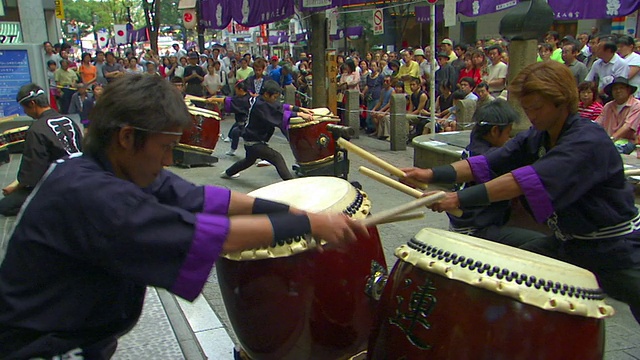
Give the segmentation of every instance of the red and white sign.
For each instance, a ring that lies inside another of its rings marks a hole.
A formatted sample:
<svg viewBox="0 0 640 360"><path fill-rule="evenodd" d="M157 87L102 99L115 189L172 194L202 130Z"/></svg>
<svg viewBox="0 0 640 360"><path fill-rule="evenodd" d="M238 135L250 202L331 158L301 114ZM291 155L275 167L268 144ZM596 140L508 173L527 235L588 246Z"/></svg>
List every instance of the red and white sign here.
<svg viewBox="0 0 640 360"><path fill-rule="evenodd" d="M197 23L196 18L196 13L194 8L192 9L185 9L184 8L182 17L183 19L183 23L186 29L193 29L195 28Z"/></svg>
<svg viewBox="0 0 640 360"><path fill-rule="evenodd" d="M376 35L380 35L384 34L384 21L383 10L381 9L377 9L373 11L373 34Z"/></svg>
<svg viewBox="0 0 640 360"><path fill-rule="evenodd" d="M98 39L98 48L101 49L106 48L108 44L109 37L107 32L105 31L100 31L97 33Z"/></svg>
<svg viewBox="0 0 640 360"><path fill-rule="evenodd" d="M117 45L122 44L126 44L127 42L127 30L126 25L122 24L123 25L114 25L115 41Z"/></svg>

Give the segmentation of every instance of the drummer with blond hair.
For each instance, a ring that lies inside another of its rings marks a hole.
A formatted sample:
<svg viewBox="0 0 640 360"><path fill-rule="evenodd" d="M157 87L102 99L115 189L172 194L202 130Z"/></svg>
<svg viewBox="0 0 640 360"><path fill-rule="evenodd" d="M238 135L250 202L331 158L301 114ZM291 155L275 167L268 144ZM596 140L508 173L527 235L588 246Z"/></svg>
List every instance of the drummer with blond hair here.
<svg viewBox="0 0 640 360"><path fill-rule="evenodd" d="M543 62L530 65L521 71L511 83L509 94L518 100L533 126L529 130L519 133L502 147L490 153L430 169L405 169L407 177L428 183L476 182L477 184L459 191L448 193L444 201L432 206L432 210L443 211L476 206L486 206L492 203L520 197L538 223L546 223L553 232L552 236L540 238L524 244L521 248L559 259L590 270L597 276L600 285L608 295L627 303L636 319L640 323L640 214L635 206L633 189L624 176L622 159L604 129L597 124L580 118L578 114L578 88L565 86L574 82L572 74L566 66L556 62Z"/></svg>
<svg viewBox="0 0 640 360"><path fill-rule="evenodd" d="M83 153L77 153L55 162L36 186L17 220L0 269L0 359L64 358L109 359L115 351L118 338L132 329L140 317L147 286L162 287L191 302L200 294L214 264L222 253L274 246L278 241L308 234L333 246L342 247L356 240L358 235L369 236L365 226L340 214L306 213L283 204L249 196L222 187L194 185L163 168L173 163L172 153L185 128L191 125L192 119L180 94L170 83L158 77L137 74L119 78L108 85L90 116L91 122Z"/></svg>

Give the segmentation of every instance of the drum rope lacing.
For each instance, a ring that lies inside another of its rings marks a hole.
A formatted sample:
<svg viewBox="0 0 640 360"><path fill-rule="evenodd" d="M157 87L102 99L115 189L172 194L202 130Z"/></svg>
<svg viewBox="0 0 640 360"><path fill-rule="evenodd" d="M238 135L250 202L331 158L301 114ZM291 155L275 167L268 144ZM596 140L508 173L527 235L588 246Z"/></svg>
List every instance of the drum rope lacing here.
<svg viewBox="0 0 640 360"><path fill-rule="evenodd" d="M547 292L551 292L565 296L588 300L604 300L605 294L599 289L587 289L542 279L538 279L534 276L530 276L513 271L477 261L455 253L438 248L434 246L425 244L414 238L407 244L410 248L433 258L457 265L463 268L468 267L469 270L476 271L481 274L486 273L487 276L496 278L500 280L504 279L509 282L515 281L518 285L524 285L530 288L542 289Z"/></svg>

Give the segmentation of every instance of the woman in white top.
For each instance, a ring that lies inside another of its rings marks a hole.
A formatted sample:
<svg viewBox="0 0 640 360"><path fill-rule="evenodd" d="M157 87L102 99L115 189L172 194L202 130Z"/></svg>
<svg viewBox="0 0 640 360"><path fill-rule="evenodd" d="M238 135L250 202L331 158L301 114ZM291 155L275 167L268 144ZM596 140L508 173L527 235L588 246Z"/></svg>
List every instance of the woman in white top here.
<svg viewBox="0 0 640 360"><path fill-rule="evenodd" d="M220 74L216 70L216 68L213 64L208 66L208 74L206 74L204 78L203 85L206 89L209 95L215 95L219 94L222 84L220 80ZM220 67L218 62L218 68Z"/></svg>
<svg viewBox="0 0 640 360"><path fill-rule="evenodd" d="M187 59L185 56L181 56L179 60L180 62L177 68L175 69L174 74L175 77L178 77L182 79L184 78L184 69L187 63Z"/></svg>
<svg viewBox="0 0 640 360"><path fill-rule="evenodd" d="M341 75L339 85L342 91L347 90L347 89L352 90L360 91L359 84L360 86L360 74L356 70L356 66L354 60L348 59L344 64L346 68L346 72Z"/></svg>
<svg viewBox="0 0 640 360"><path fill-rule="evenodd" d="M130 74L139 74L143 72L143 68L139 65L136 57L132 57L129 61L128 66L125 70L125 73Z"/></svg>

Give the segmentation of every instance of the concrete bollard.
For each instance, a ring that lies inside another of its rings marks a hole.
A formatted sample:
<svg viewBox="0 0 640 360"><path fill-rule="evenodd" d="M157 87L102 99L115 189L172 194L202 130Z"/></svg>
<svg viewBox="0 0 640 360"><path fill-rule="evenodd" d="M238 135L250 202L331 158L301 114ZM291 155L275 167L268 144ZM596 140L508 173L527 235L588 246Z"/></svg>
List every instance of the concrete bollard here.
<svg viewBox="0 0 640 360"><path fill-rule="evenodd" d="M407 101L404 94L393 94L391 98L390 113L390 150L395 151L406 150L406 142L408 134L408 130L406 110Z"/></svg>
<svg viewBox="0 0 640 360"><path fill-rule="evenodd" d="M352 138L359 138L360 120L360 93L355 90L347 90L345 93L345 106L346 110L345 119L346 123L345 125L350 127L355 130L355 136Z"/></svg>
<svg viewBox="0 0 640 360"><path fill-rule="evenodd" d="M295 105L295 101L296 89L294 86L290 85L286 85L284 88L284 103L292 105Z"/></svg>

